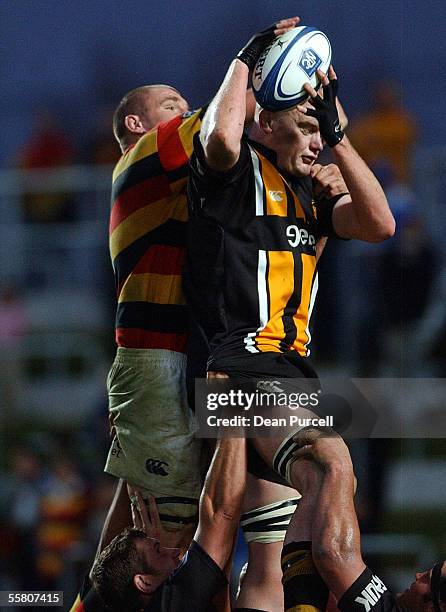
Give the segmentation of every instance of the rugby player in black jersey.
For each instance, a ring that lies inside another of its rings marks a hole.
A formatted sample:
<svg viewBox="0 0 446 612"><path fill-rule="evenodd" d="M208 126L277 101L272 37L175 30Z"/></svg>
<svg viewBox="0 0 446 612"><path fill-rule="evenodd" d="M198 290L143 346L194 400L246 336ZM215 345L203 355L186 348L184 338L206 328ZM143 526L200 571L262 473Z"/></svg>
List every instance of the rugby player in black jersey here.
<svg viewBox="0 0 446 612"><path fill-rule="evenodd" d="M210 342L209 374L241 379L290 379L296 391L307 391L311 379L317 387L317 375L309 358L310 320L317 291L317 260L327 237L353 238L378 243L394 234L395 223L384 194L376 178L354 149L340 127L336 102L337 79L332 67L328 77L319 72L323 92L321 96L307 83L308 103L279 112L261 110L249 140L242 135L245 116L244 94L255 59L243 49L231 64L220 89L204 116L200 135L195 136L188 191L189 199L188 298ZM250 439L248 467L258 477L271 478L271 467L282 483L297 488L299 477L293 454L296 447L293 430L278 437ZM330 146L336 163L321 167L317 161L325 143ZM312 412L301 408L299 416L313 418ZM284 579L285 598L290 587ZM288 609L298 610L291 601Z"/></svg>
<svg viewBox="0 0 446 612"><path fill-rule="evenodd" d="M302 494L307 503L305 508L303 504L297 509L288 529L283 554L283 568L285 575L294 550L299 547L301 554L297 566L302 570L300 575L293 576L295 591L308 589L304 579L305 570L311 568L313 562L326 586L336 597L339 610L345 612L446 612L446 562L441 561L427 571L416 573L414 582L403 592L396 595L390 592L382 580L365 565L361 554L360 533L353 500L354 490L354 480L352 464L347 446L339 436L322 437L317 433L308 430L299 435L300 448L295 453L296 465L305 462L305 474L300 484Z"/></svg>

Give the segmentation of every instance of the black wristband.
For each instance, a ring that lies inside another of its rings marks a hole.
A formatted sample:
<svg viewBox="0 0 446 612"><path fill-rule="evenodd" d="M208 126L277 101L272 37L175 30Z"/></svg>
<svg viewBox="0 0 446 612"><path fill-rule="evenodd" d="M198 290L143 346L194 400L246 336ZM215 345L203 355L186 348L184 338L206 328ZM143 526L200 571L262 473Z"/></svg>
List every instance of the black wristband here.
<svg viewBox="0 0 446 612"><path fill-rule="evenodd" d="M276 37L274 31L276 28L276 24L273 25L254 35L249 41L239 52L236 57L247 65L250 71L254 70L255 65L263 51L273 42Z"/></svg>

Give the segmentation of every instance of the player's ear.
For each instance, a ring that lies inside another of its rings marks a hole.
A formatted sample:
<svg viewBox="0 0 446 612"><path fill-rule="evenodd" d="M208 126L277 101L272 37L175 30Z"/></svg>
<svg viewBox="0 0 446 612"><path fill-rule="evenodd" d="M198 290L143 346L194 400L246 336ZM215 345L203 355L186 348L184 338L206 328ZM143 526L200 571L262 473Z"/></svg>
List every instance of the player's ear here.
<svg viewBox="0 0 446 612"><path fill-rule="evenodd" d="M262 109L259 114L259 126L262 131L267 134L270 134L272 131L273 115L270 111L263 109Z"/></svg>
<svg viewBox="0 0 446 612"><path fill-rule="evenodd" d="M149 594L153 592L153 585L151 579L151 574L135 574L133 579L133 583L137 590L145 594Z"/></svg>
<svg viewBox="0 0 446 612"><path fill-rule="evenodd" d="M142 134L146 132L146 131L139 116L137 115L131 114L125 116L124 122L125 126L129 132L133 133Z"/></svg>

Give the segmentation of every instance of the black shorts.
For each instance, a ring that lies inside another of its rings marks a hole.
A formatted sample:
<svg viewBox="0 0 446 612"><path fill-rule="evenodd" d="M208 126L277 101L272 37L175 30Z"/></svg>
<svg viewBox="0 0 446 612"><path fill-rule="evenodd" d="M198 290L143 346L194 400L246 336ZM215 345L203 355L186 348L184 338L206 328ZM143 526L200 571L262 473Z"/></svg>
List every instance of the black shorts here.
<svg viewBox="0 0 446 612"><path fill-rule="evenodd" d="M268 379L277 378L306 379L314 379L318 380L318 376L310 359L303 357L293 350L286 353L271 352L236 355L228 357L210 357L208 363L208 370L226 372L231 378L264 378Z"/></svg>
<svg viewBox="0 0 446 612"><path fill-rule="evenodd" d="M320 388L319 379L312 363L308 358L304 358L294 351L290 351L286 353L277 353L273 352L248 354L229 357L216 358L210 357L207 370L226 373L229 377L239 379L250 378L272 380L277 378L282 379L289 379L286 386L288 391L308 391L309 387L316 391ZM248 472L256 477L290 487L289 483L270 467L252 445L252 441L248 440L247 452L248 464Z"/></svg>

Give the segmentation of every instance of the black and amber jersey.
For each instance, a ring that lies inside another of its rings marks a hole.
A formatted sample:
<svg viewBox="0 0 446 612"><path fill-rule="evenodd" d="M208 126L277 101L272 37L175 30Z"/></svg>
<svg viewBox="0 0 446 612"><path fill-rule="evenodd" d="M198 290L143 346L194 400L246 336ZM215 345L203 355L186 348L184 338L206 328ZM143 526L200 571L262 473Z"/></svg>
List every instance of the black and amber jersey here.
<svg viewBox="0 0 446 612"><path fill-rule="evenodd" d="M296 178L279 171L275 163L275 153L253 142L242 140L240 157L234 167L225 173L215 172L207 166L198 136L194 138L195 152L192 157L188 191L189 200L188 259L186 277L188 299L210 342L213 358L267 352L284 353L293 350L303 357L308 357L311 337L309 324L318 288L316 244L320 237L332 235L331 217L334 201L319 201L314 197L311 178Z"/></svg>
<svg viewBox="0 0 446 612"><path fill-rule="evenodd" d="M193 149L193 136L200 128L204 109L176 117L146 134L120 158L113 172L112 201L109 234L110 251L114 271L118 302L116 321L116 341L118 345L130 348L144 348L167 349L184 352L186 348L188 325L188 315L182 289L181 277L185 254L187 210L186 187L189 158Z"/></svg>

